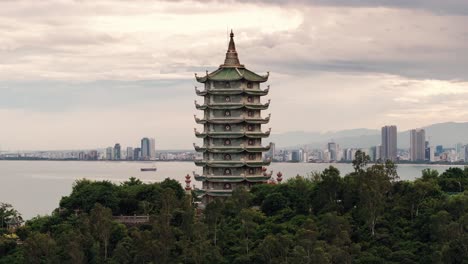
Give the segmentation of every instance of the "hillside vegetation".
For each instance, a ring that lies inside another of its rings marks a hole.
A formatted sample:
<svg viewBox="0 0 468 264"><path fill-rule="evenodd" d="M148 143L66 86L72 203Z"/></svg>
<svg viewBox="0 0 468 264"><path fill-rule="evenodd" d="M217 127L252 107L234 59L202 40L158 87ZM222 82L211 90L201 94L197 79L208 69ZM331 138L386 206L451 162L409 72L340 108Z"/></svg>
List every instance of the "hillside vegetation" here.
<svg viewBox="0 0 468 264"><path fill-rule="evenodd" d="M203 214L196 216L191 197L186 194L178 182L168 179L160 183L145 184L134 178L119 185L104 181L81 180L75 183L72 193L60 201L60 207L49 216L37 217L27 222L15 232L19 240L12 238L2 225L4 235L0 240L0 263L364 263L468 263L468 169L451 168L440 175L434 170L424 170L420 178L414 181L399 181L393 163L367 165L368 157L359 152L353 164L355 172L344 176L332 166L322 172L293 178L284 183L257 185L249 192L238 188L230 199L216 201L208 205ZM114 215L151 215L149 223L136 226L126 226L113 220Z"/></svg>

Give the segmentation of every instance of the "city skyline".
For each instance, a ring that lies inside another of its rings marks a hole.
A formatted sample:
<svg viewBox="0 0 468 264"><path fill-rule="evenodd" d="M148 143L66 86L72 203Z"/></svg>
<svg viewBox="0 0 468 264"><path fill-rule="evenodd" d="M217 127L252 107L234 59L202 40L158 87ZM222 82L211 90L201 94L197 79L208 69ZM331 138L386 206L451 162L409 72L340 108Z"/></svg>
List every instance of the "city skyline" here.
<svg viewBox="0 0 468 264"><path fill-rule="evenodd" d="M289 131L331 131L356 128L377 128L387 124L396 124L404 130L444 121L468 121L468 112L465 108L468 98L468 77L463 69L468 68L468 61L462 59L468 54L467 14L468 4L457 1L441 4L435 1L408 3L389 1L362 1L350 4L340 1L278 1L232 2L172 1L142 4L138 1L44 1L1 2L0 50L3 60L0 75L0 148L12 150L73 149L120 143L125 146L141 134L157 135L163 149L190 149L193 142L193 85L193 74L216 69L222 56L212 56L212 50L224 50L227 42L226 27L235 29L241 59L254 70L268 69L274 77L270 80L273 117L271 123L273 134ZM310 120L302 121L304 115L311 116ZM238 19L246 14L250 19Z"/></svg>

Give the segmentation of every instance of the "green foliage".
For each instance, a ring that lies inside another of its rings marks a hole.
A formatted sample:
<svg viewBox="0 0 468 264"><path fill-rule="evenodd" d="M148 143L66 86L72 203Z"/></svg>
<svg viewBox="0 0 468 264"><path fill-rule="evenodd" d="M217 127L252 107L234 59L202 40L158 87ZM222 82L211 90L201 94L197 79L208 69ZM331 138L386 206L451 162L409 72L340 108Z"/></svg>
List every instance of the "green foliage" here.
<svg viewBox="0 0 468 264"><path fill-rule="evenodd" d="M52 215L33 218L16 231L20 243L6 233L0 237L0 263L213 263L468 263L468 212L467 169L449 169L440 175L434 170L424 170L421 178L414 181L399 181L395 164L390 162L371 164L363 153L359 153L354 163L355 171L342 177L337 169L331 166L322 172L317 172L308 177L294 177L284 183L276 185L257 185L248 190L241 188L234 190L232 197L225 199L218 199L208 205L201 215L196 216L191 197L187 196L178 182L167 179L160 183L146 184L134 178L119 185L104 181L100 182L81 180L74 185L72 193L61 200L60 207ZM134 226L126 226L115 221L113 216L121 215L150 214L150 223Z"/></svg>

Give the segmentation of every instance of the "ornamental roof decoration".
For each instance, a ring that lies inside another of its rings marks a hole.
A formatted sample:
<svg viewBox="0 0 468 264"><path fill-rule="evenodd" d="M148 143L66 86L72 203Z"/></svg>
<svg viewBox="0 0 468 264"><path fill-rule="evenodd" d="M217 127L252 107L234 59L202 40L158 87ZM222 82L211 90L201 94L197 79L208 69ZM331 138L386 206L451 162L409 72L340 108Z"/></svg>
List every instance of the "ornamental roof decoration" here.
<svg viewBox="0 0 468 264"><path fill-rule="evenodd" d="M205 76L199 77L195 74L197 81L203 83L208 80L223 81L235 81L243 79L254 82L266 82L268 79L269 73L263 76L255 73L245 68L245 66L240 63L237 51L236 51L234 39L234 34L231 29L230 40L224 63L215 71L211 73L207 72Z"/></svg>
<svg viewBox="0 0 468 264"><path fill-rule="evenodd" d="M234 39L234 34L232 30L231 31L230 36L230 40L226 54L226 56L224 64L219 67L244 67L244 65L241 65L239 60L237 51L236 51Z"/></svg>

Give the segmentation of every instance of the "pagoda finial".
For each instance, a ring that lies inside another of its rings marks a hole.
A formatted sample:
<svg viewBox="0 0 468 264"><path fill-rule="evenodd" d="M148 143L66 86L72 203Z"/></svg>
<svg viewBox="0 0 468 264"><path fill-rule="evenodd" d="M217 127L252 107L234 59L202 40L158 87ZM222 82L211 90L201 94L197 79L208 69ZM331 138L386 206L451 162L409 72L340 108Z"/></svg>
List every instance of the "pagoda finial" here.
<svg viewBox="0 0 468 264"><path fill-rule="evenodd" d="M229 45L228 44L228 49L226 53L226 57L225 61L223 65L220 66L224 67L244 67L240 63L236 49L234 39L234 34L232 29L231 29Z"/></svg>

